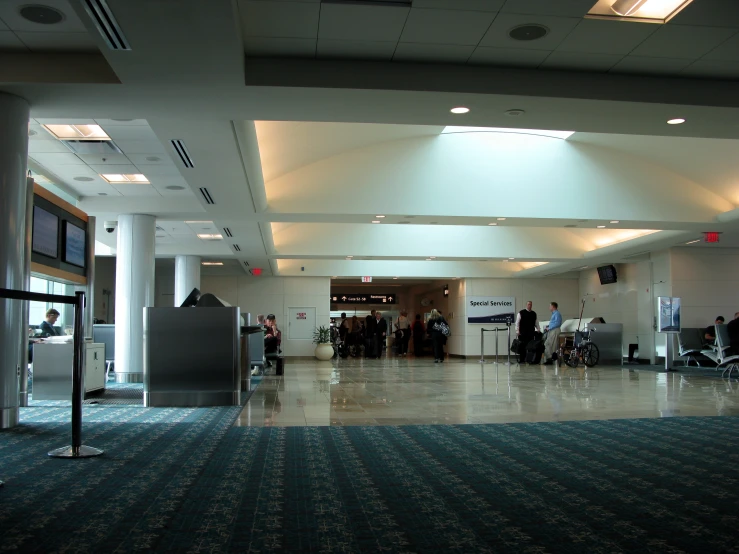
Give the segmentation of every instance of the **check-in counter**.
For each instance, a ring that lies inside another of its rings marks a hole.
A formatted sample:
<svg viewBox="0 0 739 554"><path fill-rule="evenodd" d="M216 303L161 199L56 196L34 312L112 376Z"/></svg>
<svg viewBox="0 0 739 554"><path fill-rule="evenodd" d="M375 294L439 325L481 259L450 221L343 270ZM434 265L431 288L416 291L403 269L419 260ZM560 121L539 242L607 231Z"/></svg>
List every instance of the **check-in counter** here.
<svg viewBox="0 0 739 554"><path fill-rule="evenodd" d="M51 341L33 344L33 362L32 395L33 400L72 400L74 348L72 341L62 342L54 342ZM86 342L84 346L84 394L105 390L105 344Z"/></svg>
<svg viewBox="0 0 739 554"><path fill-rule="evenodd" d="M239 307L212 307L174 308L144 308L144 405L150 407L175 407L241 405L241 318Z"/></svg>

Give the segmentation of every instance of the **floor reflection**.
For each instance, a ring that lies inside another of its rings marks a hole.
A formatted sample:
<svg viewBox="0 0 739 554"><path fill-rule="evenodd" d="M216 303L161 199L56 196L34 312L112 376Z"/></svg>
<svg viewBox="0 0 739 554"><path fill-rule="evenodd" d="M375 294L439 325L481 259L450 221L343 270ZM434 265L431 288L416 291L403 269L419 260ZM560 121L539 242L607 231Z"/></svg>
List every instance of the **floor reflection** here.
<svg viewBox="0 0 739 554"><path fill-rule="evenodd" d="M385 358L381 360L287 361L284 376L266 376L238 418L236 425L247 426L376 425L492 423L696 416L739 415L739 383L716 376L698 376L607 366L589 369L552 366L526 366L455 361L438 365L426 359Z"/></svg>

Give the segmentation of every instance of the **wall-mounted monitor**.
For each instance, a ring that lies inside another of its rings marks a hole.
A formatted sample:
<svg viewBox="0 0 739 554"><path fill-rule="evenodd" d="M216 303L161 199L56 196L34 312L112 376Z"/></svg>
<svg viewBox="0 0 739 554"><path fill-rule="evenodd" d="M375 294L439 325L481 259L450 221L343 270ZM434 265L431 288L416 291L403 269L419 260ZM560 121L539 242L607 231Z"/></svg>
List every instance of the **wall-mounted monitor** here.
<svg viewBox="0 0 739 554"><path fill-rule="evenodd" d="M609 265L607 266L602 266L597 269L601 285L617 283L617 274L616 269L614 265Z"/></svg>
<svg viewBox="0 0 739 554"><path fill-rule="evenodd" d="M41 208L35 206L33 212L32 245L32 251L52 258L58 258L58 239L59 217Z"/></svg>
<svg viewBox="0 0 739 554"><path fill-rule="evenodd" d="M64 250L63 261L72 265L84 268L86 264L86 231L68 221L64 221Z"/></svg>

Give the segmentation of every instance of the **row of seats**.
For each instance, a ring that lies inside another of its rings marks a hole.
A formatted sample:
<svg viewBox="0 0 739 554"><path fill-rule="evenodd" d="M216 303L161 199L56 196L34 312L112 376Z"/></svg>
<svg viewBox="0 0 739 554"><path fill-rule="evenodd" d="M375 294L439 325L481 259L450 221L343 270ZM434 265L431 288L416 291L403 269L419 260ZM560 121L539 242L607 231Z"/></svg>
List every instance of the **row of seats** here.
<svg viewBox="0 0 739 554"><path fill-rule="evenodd" d="M687 365L694 361L697 366L701 366L701 358L709 360L715 364L717 369L722 369L722 377L728 373L729 378L734 370L739 374L739 355L732 354L728 329L726 325L716 325L716 343L707 347L703 346L703 329L685 328L678 334L679 352L679 357L687 358Z"/></svg>

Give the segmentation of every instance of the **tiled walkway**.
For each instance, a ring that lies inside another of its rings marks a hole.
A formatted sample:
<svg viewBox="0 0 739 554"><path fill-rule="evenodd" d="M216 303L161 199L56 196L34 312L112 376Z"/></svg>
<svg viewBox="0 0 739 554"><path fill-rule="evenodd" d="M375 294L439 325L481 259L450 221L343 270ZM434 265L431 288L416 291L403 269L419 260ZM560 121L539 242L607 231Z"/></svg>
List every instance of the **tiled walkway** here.
<svg viewBox="0 0 739 554"><path fill-rule="evenodd" d="M266 376L235 423L240 426L310 426L499 423L696 416L739 415L739 383L716 376L695 376L607 366L592 369L545 366L525 366L457 361L435 364L429 359L399 358L390 357L379 360L287 361L284 377Z"/></svg>

